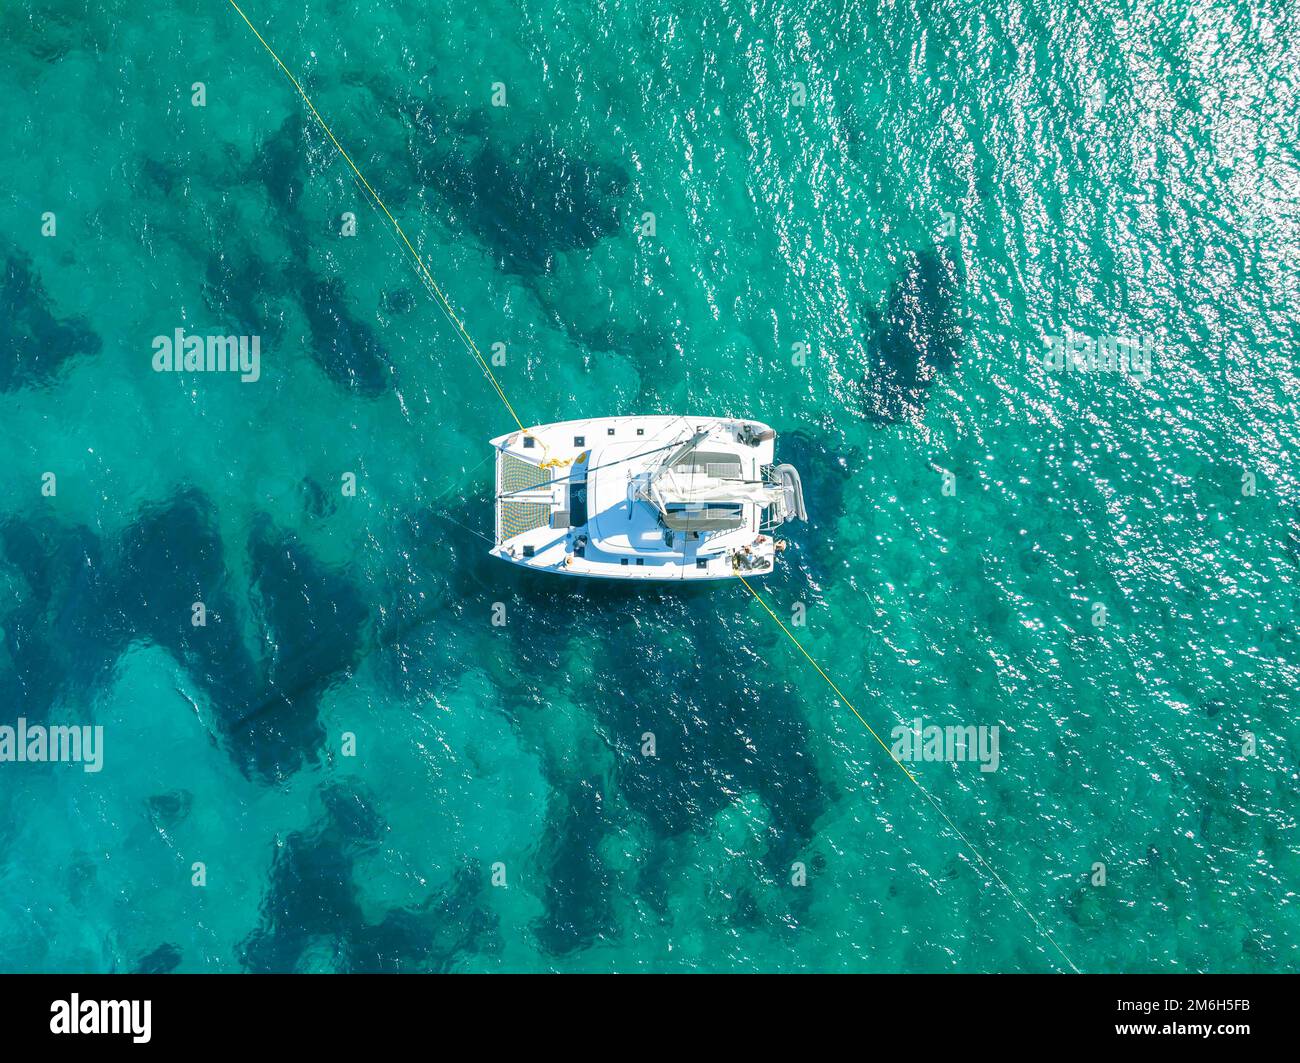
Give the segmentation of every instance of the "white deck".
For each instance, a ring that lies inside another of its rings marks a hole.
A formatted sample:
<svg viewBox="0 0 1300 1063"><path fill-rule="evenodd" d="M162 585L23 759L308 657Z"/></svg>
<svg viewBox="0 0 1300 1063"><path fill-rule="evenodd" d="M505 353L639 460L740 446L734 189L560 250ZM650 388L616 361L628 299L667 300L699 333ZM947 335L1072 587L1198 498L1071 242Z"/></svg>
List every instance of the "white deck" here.
<svg viewBox="0 0 1300 1063"><path fill-rule="evenodd" d="M671 455L671 445L686 442L691 432L709 428L709 436L697 444L698 450L736 456L744 479L760 480L763 466L773 463L773 440L746 446L736 435L742 423L764 429L765 425L733 419L652 416L603 418L559 422L492 439L497 455L496 543L491 554L529 568L579 576L660 581L714 580L734 577L738 551L743 575L764 575L772 570L776 550L772 535L760 532L761 506L747 503L742 506L742 525L739 529L708 532L676 532L670 548L655 510L648 502L631 500L630 477ZM551 527L567 513L574 526ZM570 462L542 469L542 461ZM579 523L584 489L586 520Z"/></svg>

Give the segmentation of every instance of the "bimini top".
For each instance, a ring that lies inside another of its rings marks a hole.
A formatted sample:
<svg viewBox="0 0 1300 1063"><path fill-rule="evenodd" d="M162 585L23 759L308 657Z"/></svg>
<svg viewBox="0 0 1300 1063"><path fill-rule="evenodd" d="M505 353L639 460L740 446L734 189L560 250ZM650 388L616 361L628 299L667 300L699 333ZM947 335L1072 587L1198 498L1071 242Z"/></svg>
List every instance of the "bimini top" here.
<svg viewBox="0 0 1300 1063"><path fill-rule="evenodd" d="M746 505L771 506L776 502L777 487L769 487L761 480L745 480L741 459L736 455L723 452L690 449L653 472L641 486L640 496L656 508L665 527L675 531L721 531L743 527Z"/></svg>

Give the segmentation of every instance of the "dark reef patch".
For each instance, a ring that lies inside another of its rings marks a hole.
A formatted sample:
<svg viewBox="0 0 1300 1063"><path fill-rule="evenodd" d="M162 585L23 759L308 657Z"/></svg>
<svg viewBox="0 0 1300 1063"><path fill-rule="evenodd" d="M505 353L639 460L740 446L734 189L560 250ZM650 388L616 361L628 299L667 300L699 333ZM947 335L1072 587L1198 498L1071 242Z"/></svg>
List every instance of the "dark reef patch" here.
<svg viewBox="0 0 1300 1063"><path fill-rule="evenodd" d="M609 879L599 853L599 846L610 828L605 810L605 799L593 781L580 779L563 793L552 798L548 812L547 826L538 857L545 880L544 902L545 914L533 928L542 949L558 955L590 946L598 936L615 933L615 922Z"/></svg>
<svg viewBox="0 0 1300 1063"><path fill-rule="evenodd" d="M317 718L320 697L336 681L349 677L359 655L368 612L364 597L349 580L320 564L294 537L277 533L263 517L251 535L250 550L253 588L273 650L263 681L242 705L240 717L227 721L226 729L236 760L258 776L276 779L292 772L317 751L324 736Z"/></svg>
<svg viewBox="0 0 1300 1063"><path fill-rule="evenodd" d="M241 637L237 604L228 585L223 546L212 506L200 492L186 489L164 503L147 507L124 533L111 582L113 601L104 603L106 636L111 647L121 647L142 636L168 649L208 693L221 719L237 715L233 708L247 696L249 678L254 672L253 663ZM202 601L206 614L204 626L193 625L193 604Z"/></svg>
<svg viewBox="0 0 1300 1063"><path fill-rule="evenodd" d="M464 951L482 951L489 937L495 933L497 922L480 901L484 877L471 867L460 870L447 890L433 895L416 910L391 910L377 924L365 921L353 879L355 856L376 846L386 829L367 794L356 788L335 784L322 789L325 812L309 831L292 833L277 851L259 925L240 948L243 965L254 972L292 972L311 948L322 942L328 943L341 970L353 972L446 971Z"/></svg>
<svg viewBox="0 0 1300 1063"><path fill-rule="evenodd" d="M590 247L619 229L618 204L627 187L627 176L621 169L576 158L540 137L504 151L490 141L467 160L453 155L426 173L429 180L447 200L466 212L476 233L493 248L499 269L519 271L549 271L555 254Z"/></svg>
<svg viewBox="0 0 1300 1063"><path fill-rule="evenodd" d="M306 513L314 519L320 519L333 515L337 508L337 500L334 494L326 490L319 480L310 475L299 482L298 493Z"/></svg>
<svg viewBox="0 0 1300 1063"><path fill-rule="evenodd" d="M929 388L937 374L954 370L958 362L961 338L957 307L960 287L956 262L942 244L910 255L904 272L894 285L883 311L868 309L865 314L867 372L858 385L862 406L869 419L883 423L917 421L923 416Z"/></svg>
<svg viewBox="0 0 1300 1063"><path fill-rule="evenodd" d="M10 521L0 528L0 554L26 576L29 592L4 619L6 644L14 669L0 673L0 688L13 683L13 700L29 718L43 719L60 696L92 687L131 641L143 640L167 647L194 675L219 705L242 700L251 665L238 633L234 601L227 590L221 544L208 503L198 492L184 491L163 505L150 507L125 531L116 549L105 545L87 528L46 521ZM195 627L192 622L194 602L205 603L207 626Z"/></svg>
<svg viewBox="0 0 1300 1063"><path fill-rule="evenodd" d="M453 121L442 107L399 90L388 98L388 105L403 117L412 131L406 161L416 182L435 189L491 251L499 269L525 273L549 271L556 253L591 247L620 228L619 205L628 185L628 175L620 166L587 160L549 138L537 136L506 144L484 109Z"/></svg>
<svg viewBox="0 0 1300 1063"><path fill-rule="evenodd" d="M284 333L283 312L275 305L282 296L293 294L284 280L284 272L265 260L248 243L243 243L236 252L228 253L222 249L215 250L206 261L203 288L204 302L209 311L224 323L226 330L237 334L261 336L263 345L279 340Z"/></svg>
<svg viewBox="0 0 1300 1063"><path fill-rule="evenodd" d="M245 177L264 186L290 250L291 261L283 270L270 266L249 249L233 261L220 254L209 261L205 294L212 309L221 309L241 322L264 323L275 331L283 322L270 318L264 295L276 292L295 296L310 327L310 353L331 381L363 398L381 395L393 382L394 370L390 354L375 327L349 313L346 288L340 277L322 278L311 273L309 261L311 226L300 207L313 152L332 152L315 125L294 114L261 144ZM281 278L304 278L300 283Z"/></svg>
<svg viewBox="0 0 1300 1063"><path fill-rule="evenodd" d="M13 519L0 524L0 559L26 582L27 593L18 595L16 605L0 618L6 652L13 667L0 668L0 700L12 714L34 722L46 720L51 706L70 690L84 689L93 684L113 661L114 654L105 642L102 603L112 596L113 578L97 537L87 528L38 519L30 522Z"/></svg>
<svg viewBox="0 0 1300 1063"><path fill-rule="evenodd" d="M557 775L549 781L565 798L553 808L539 853L547 878L546 917L536 930L542 947L557 953L580 948L611 931L610 877L599 856L604 837L615 829L606 810L613 802L631 809L659 839L690 833L711 834L715 815L735 802L738 794L756 793L770 819L762 842L768 874L776 881L805 848L830 798L810 756L802 706L790 686L769 680L759 653L722 633L739 627L736 617L720 614L717 598L706 591L592 586L570 594L535 582L542 577L525 573L533 582L519 589L510 626L517 631L505 653L518 675L545 675L549 660L564 659L566 643L580 637L589 660L599 662L589 683L565 691L614 743L614 780L582 779L576 792L571 775ZM632 599L661 618L654 631L629 638L626 606ZM664 904L668 868L648 866L640 886L653 906ZM548 692L534 684L508 698L519 705L544 703ZM641 756L641 736L648 731L656 736L657 756Z"/></svg>
<svg viewBox="0 0 1300 1063"><path fill-rule="evenodd" d="M0 286L0 392L14 391L22 387L48 384L66 361L79 355L99 353L102 341L80 317L60 318L51 309L49 300L29 257L8 246L0 248L4 263Z"/></svg>
<svg viewBox="0 0 1300 1063"><path fill-rule="evenodd" d="M718 811L730 805L736 792L756 792L769 808L773 861L784 866L812 836L812 826L828 800L809 756L801 703L787 684L767 682L763 660L751 646L721 634L738 628L744 621L718 613L719 604L709 595L685 595L665 619L682 633L647 651L632 652L619 635L617 617L607 617L611 634L604 645L605 665L592 705L611 734L619 736L619 779L621 795L663 835L705 829ZM639 755L639 734L647 729L658 736L659 756L652 761Z"/></svg>
<svg viewBox="0 0 1300 1063"><path fill-rule="evenodd" d="M372 326L349 315L346 310L347 300L343 282L337 278L327 280L311 279L303 286L302 299L311 330L313 356L329 378L346 389L371 397L381 394L389 384L394 372L389 353Z"/></svg>
<svg viewBox="0 0 1300 1063"><path fill-rule="evenodd" d="M52 0L29 0L20 7L0 6L0 38L6 42L7 62L19 64L25 56L44 65L53 65L75 52L85 51L98 55L104 54L120 27L116 20L93 4L72 5Z"/></svg>
<svg viewBox="0 0 1300 1063"><path fill-rule="evenodd" d="M337 679L348 676L360 650L369 610L363 596L349 580L322 565L292 537L276 533L264 517L256 526L249 545L253 588L265 629L263 643L275 647L264 663L254 658L244 641L242 623L249 616L242 595L233 594L214 512L205 496L186 489L163 504L147 507L116 544L105 544L87 528L48 521L9 521L0 526L0 563L14 567L28 589L0 619L10 668L0 669L0 698L31 721L44 720L53 704L70 693L82 696L105 678L114 661L133 641L163 646L180 662L208 700L216 734L245 775L264 780L282 779L318 753L323 734L317 719L319 698ZM156 824L167 826L183 817L188 805L183 793L153 797L148 811ZM192 624L195 602L204 603L205 624Z"/></svg>
<svg viewBox="0 0 1300 1063"><path fill-rule="evenodd" d="M309 124L303 116L295 111L282 122L279 128L262 143L255 154L249 175L263 185L272 204L277 208L286 227L286 234L293 240L304 241L300 246L305 248L305 238L303 231L296 223L307 172L307 154L309 138L316 127Z"/></svg>
<svg viewBox="0 0 1300 1063"><path fill-rule="evenodd" d="M454 227L469 230L482 242L500 269L533 276L550 272L556 254L590 247L620 229L619 207L628 185L628 174L619 166L584 159L545 136L505 142L484 109L453 118L445 108L385 84L381 78L353 79L374 94L381 112L400 116L409 133L405 152L389 151L384 167L390 172L409 172L413 185L433 188L452 213ZM242 177L263 187L290 247L296 274L307 278L295 291L311 329L311 354L333 382L361 397L376 397L393 384L393 362L376 327L350 314L343 279L312 275L309 264L311 226L301 210L305 182L315 170L314 153L333 153L313 124L296 114L286 119L259 147ZM257 320L258 305L228 305L236 293L274 291L275 276L250 253L233 262L220 255L209 261L206 290L210 306L243 321ZM379 306L385 314L406 314L416 305L411 291L399 289L383 293ZM400 209L400 193L390 206Z"/></svg>
<svg viewBox="0 0 1300 1063"><path fill-rule="evenodd" d="M149 157L143 157L141 164L141 175L146 186L155 189L164 197L169 196L179 180L183 180L183 170L176 164Z"/></svg>

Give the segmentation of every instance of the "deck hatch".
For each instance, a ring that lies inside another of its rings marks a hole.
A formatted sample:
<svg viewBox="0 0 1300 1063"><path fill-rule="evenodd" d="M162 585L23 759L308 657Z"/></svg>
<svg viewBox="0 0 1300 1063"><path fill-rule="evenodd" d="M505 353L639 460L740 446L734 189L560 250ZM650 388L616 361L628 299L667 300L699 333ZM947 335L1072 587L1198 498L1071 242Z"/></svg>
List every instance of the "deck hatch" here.
<svg viewBox="0 0 1300 1063"><path fill-rule="evenodd" d="M572 526L579 527L586 524L588 520L588 501L587 486L585 482L571 484L569 491L569 509L571 516Z"/></svg>

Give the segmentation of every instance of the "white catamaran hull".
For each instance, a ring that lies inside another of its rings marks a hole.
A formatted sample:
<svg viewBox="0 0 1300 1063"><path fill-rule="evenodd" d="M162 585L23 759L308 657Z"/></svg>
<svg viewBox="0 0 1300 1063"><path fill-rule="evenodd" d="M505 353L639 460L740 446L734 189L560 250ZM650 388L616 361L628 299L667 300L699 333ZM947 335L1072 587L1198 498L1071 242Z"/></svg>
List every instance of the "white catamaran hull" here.
<svg viewBox="0 0 1300 1063"><path fill-rule="evenodd" d="M600 418L559 422L495 438L491 442L496 450L496 535L492 555L525 567L576 576L653 581L713 580L769 573L783 544L773 538L772 529L784 520L804 517L797 473L789 466L773 466L775 432L761 423L736 419L648 416Z"/></svg>

